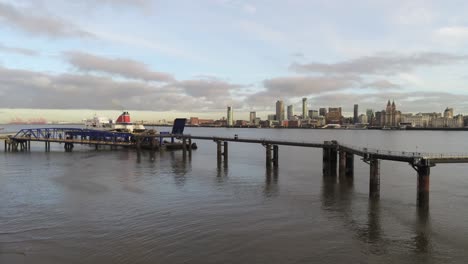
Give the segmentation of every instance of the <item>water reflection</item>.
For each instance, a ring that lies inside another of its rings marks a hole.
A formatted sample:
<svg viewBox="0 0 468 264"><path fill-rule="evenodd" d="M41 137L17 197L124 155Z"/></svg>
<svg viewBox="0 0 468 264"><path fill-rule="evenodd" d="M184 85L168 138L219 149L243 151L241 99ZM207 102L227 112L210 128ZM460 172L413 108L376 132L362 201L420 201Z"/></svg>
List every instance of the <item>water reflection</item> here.
<svg viewBox="0 0 468 264"><path fill-rule="evenodd" d="M165 157L166 153L169 156L171 165L172 173L174 175L175 183L177 186L181 186L185 185L187 179L186 176L189 171L191 168L191 161L187 160L186 156L181 153L177 153L174 151L171 151L167 152L163 152Z"/></svg>
<svg viewBox="0 0 468 264"><path fill-rule="evenodd" d="M342 178L338 181L336 177L324 177L322 184L322 195L321 200L322 204L322 208L332 219L339 218L345 227L353 232L356 238L362 242L367 244L369 253L375 255L386 255L389 246L395 245L395 241L390 240L385 238L385 233L383 229L381 215L382 213L381 202L379 198L368 199L367 213L365 219L361 219L363 215L359 213L362 202L354 193L353 183L352 179L346 178ZM413 228L414 236L405 238L404 236L396 244L398 246L406 245L414 249L415 253L429 257L432 250L432 245L430 239L431 233L429 209L416 207L416 214L415 225Z"/></svg>
<svg viewBox="0 0 468 264"><path fill-rule="evenodd" d="M266 169L265 178L265 184L263 192L264 197L274 197L278 196L279 191L278 184L278 168L268 168Z"/></svg>
<svg viewBox="0 0 468 264"><path fill-rule="evenodd" d="M380 203L379 199L369 199L367 212L365 222L361 221L362 214L359 214L359 200L355 201L357 209L353 209L353 201L356 197L354 193L353 180L352 178L341 177L339 182L336 177L323 177L322 194L322 207L325 212L332 213L333 211L333 216L340 218L343 222L344 226L354 232L356 238L361 241L369 245L368 249L372 254L381 255L386 252L385 244L382 238L383 231L382 230L380 218Z"/></svg>
<svg viewBox="0 0 468 264"><path fill-rule="evenodd" d="M416 226L415 229L416 234L413 239L414 246L417 253L427 253L431 251L432 247L431 248L430 235L431 231L430 222L430 216L428 208L417 208L416 214L417 214Z"/></svg>

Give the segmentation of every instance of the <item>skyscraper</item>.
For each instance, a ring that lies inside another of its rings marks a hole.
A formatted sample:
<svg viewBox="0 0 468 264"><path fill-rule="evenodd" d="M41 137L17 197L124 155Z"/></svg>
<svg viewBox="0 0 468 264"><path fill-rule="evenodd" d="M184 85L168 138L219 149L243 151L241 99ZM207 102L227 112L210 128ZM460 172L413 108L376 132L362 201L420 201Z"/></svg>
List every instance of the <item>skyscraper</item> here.
<svg viewBox="0 0 468 264"><path fill-rule="evenodd" d="M227 109L227 125L228 127L232 127L233 125L233 110L231 106L228 106Z"/></svg>
<svg viewBox="0 0 468 264"><path fill-rule="evenodd" d="M307 106L307 98L302 98L302 119L307 119L308 115Z"/></svg>
<svg viewBox="0 0 468 264"><path fill-rule="evenodd" d="M353 122L354 124L359 123L358 107L358 104L354 104L354 109Z"/></svg>
<svg viewBox="0 0 468 264"><path fill-rule="evenodd" d="M283 101L279 100L276 103L276 119L279 123L281 127L282 123L282 122L285 118L284 108L284 104Z"/></svg>
<svg viewBox="0 0 468 264"><path fill-rule="evenodd" d="M257 112L254 111L250 112L250 124L254 124L255 122L256 117L256 113Z"/></svg>
<svg viewBox="0 0 468 264"><path fill-rule="evenodd" d="M294 112L293 105L288 105L287 108L287 120L292 120L294 116Z"/></svg>
<svg viewBox="0 0 468 264"><path fill-rule="evenodd" d="M325 108L319 108L319 114L320 116L324 116L324 118L327 114L327 109Z"/></svg>
<svg viewBox="0 0 468 264"><path fill-rule="evenodd" d="M367 119L369 124L372 125L374 124L374 113L373 109L367 109L366 111Z"/></svg>

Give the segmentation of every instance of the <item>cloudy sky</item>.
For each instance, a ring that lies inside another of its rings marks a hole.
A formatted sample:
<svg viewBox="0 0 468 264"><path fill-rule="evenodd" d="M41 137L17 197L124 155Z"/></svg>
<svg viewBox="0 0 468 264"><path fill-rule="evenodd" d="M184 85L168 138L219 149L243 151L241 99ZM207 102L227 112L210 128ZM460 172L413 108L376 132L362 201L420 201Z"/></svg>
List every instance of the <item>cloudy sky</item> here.
<svg viewBox="0 0 468 264"><path fill-rule="evenodd" d="M310 109L339 105L350 114L354 103L360 104L360 111L370 108L381 111L389 99L395 101L402 112L440 112L448 106L454 107L456 113L468 114L468 3L461 0L442 1L364 0L345 1L337 0L197 0L81 0L73 1L51 0L0 0L0 101L1 123L16 117L44 117L50 120L67 119L80 120L91 113L125 109L137 113L137 119L153 120L178 116L197 116L217 118L224 116L227 104L234 107L237 119L248 119L248 111L256 111L264 115L274 110L276 100L284 100L286 104L294 104L296 112L300 112L301 97L308 97Z"/></svg>

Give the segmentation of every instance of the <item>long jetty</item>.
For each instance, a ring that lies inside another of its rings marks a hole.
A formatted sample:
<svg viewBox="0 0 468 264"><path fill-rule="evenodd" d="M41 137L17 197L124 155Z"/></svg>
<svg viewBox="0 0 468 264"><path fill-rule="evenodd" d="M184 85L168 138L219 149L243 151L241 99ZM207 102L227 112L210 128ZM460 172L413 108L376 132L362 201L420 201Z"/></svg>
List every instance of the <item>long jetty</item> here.
<svg viewBox="0 0 468 264"><path fill-rule="evenodd" d="M227 166L228 162L228 143L241 143L260 144L265 147L265 164L268 169L272 167L277 168L279 164L279 146L286 146L316 148L323 149L323 177L334 177L339 176L344 179L354 177L354 157L359 156L365 163L369 164L369 198L380 198L380 161L384 160L408 163L417 173L417 206L427 208L429 203L429 186L430 168L442 163L468 163L468 155L458 155L380 150L351 146L334 141L315 142L306 142L260 139L254 139L234 137L196 136L184 134L162 134L142 133L138 134L102 131L72 128L45 128L43 129L22 129L14 135L4 136L5 152L12 151L29 151L31 142L45 142L45 151L50 151L50 143L63 143L66 151L72 151L74 144L82 144L99 146L124 147L132 147L138 150L145 148L153 150L177 146L177 148L182 150L185 158L187 152L191 157L193 147L192 140L208 140L216 143L217 157L217 164ZM163 140L170 137L171 141ZM180 142L175 142L176 138Z"/></svg>

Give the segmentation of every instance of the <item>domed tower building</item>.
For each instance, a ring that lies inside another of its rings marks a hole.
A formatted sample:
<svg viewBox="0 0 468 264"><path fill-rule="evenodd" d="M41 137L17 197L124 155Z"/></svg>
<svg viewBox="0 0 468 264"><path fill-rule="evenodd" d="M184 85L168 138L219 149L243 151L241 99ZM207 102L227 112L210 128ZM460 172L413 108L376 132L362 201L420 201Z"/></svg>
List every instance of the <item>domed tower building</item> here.
<svg viewBox="0 0 468 264"><path fill-rule="evenodd" d="M396 106L394 100L391 104L390 101L389 99L388 101L385 113L385 121L383 125L389 127L398 127L401 120L401 112L399 111L397 111Z"/></svg>

